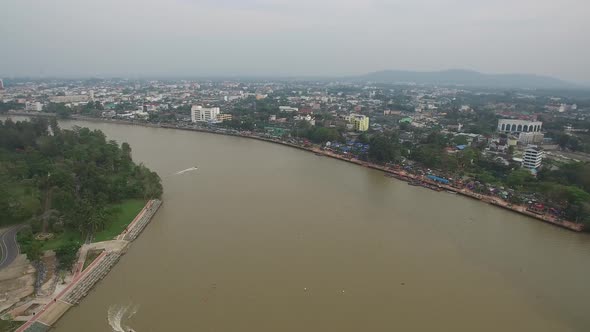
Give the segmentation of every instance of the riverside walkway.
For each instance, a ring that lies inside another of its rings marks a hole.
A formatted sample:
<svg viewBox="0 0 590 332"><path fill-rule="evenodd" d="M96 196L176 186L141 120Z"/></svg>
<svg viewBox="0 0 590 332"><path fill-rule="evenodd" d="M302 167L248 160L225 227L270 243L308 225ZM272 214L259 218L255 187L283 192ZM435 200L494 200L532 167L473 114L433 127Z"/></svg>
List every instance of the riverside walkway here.
<svg viewBox="0 0 590 332"><path fill-rule="evenodd" d="M107 245L100 245L106 248L87 268L74 274L70 283L55 296L51 298L48 302L23 325L16 330L16 332L25 332L46 331L62 317L72 306L77 304L83 299L96 283L106 276L112 267L116 264L127 248L131 241L135 240L141 232L148 224L163 202L159 200L150 200L138 215L122 234L119 235L116 240L102 242L98 244L117 243L111 248Z"/></svg>
<svg viewBox="0 0 590 332"><path fill-rule="evenodd" d="M145 228L155 213L159 208L163 201L157 200L150 200L144 208L137 216L122 234L116 238L128 241L134 241Z"/></svg>

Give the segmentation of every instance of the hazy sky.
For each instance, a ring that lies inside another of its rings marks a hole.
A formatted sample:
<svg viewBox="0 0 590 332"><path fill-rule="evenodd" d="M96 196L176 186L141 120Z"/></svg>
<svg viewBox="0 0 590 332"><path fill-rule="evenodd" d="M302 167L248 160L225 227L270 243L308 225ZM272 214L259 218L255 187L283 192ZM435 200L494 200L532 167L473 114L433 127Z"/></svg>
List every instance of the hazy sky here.
<svg viewBox="0 0 590 332"><path fill-rule="evenodd" d="M569 80L590 81L590 0L92 0L0 0L0 76L19 75L126 75L349 75L385 69L431 70L461 68L493 73L512 72L546 74Z"/></svg>

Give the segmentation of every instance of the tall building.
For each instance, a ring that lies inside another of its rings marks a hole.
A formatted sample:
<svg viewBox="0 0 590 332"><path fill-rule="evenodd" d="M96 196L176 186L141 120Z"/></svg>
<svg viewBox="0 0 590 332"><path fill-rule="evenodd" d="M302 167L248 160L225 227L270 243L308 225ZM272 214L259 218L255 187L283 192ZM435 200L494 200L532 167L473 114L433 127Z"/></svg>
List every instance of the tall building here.
<svg viewBox="0 0 590 332"><path fill-rule="evenodd" d="M352 124L355 131L362 131L360 132L367 131L369 128L369 119L367 116L363 115L355 114L351 114L349 117L348 121Z"/></svg>
<svg viewBox="0 0 590 332"><path fill-rule="evenodd" d="M523 167L533 170L537 170L541 166L544 153L542 149L537 146L533 145L529 145L526 149L524 153L522 164Z"/></svg>
<svg viewBox="0 0 590 332"><path fill-rule="evenodd" d="M210 108L206 108L199 106L194 105L191 109L191 122L209 122L213 121L213 122L217 121L217 118L220 113L220 109L218 107Z"/></svg>
<svg viewBox="0 0 590 332"><path fill-rule="evenodd" d="M0 90L4 90L4 84L2 79L0 79Z"/></svg>

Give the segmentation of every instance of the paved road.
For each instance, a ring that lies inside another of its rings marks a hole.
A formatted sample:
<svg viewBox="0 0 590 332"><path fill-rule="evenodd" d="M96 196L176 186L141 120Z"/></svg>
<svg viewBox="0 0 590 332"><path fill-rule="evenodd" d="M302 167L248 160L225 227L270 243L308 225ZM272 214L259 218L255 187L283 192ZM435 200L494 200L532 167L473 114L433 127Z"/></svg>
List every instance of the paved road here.
<svg viewBox="0 0 590 332"><path fill-rule="evenodd" d="M12 263L19 253L19 249L16 238L16 235L19 230L21 226L15 226L5 229L4 231L0 236L0 247L2 254L0 261L0 270Z"/></svg>

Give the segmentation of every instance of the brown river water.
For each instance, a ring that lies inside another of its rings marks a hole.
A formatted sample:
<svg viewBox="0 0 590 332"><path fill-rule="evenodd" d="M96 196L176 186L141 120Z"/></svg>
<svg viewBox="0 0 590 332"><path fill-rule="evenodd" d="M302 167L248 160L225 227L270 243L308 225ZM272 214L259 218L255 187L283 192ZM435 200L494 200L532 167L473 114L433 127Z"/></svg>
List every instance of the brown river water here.
<svg viewBox="0 0 590 332"><path fill-rule="evenodd" d="M103 130L109 139L129 142L135 159L161 174L164 187L164 204L144 232L106 278L99 283L80 304L69 311L55 326L57 332L104 332L118 329L118 319L126 331L269 331L389 331L590 331L590 235L568 231L476 201L446 193L438 193L385 177L380 172L271 143L212 134L103 123L64 121L62 127L77 125ZM197 170L174 174L194 166Z"/></svg>

